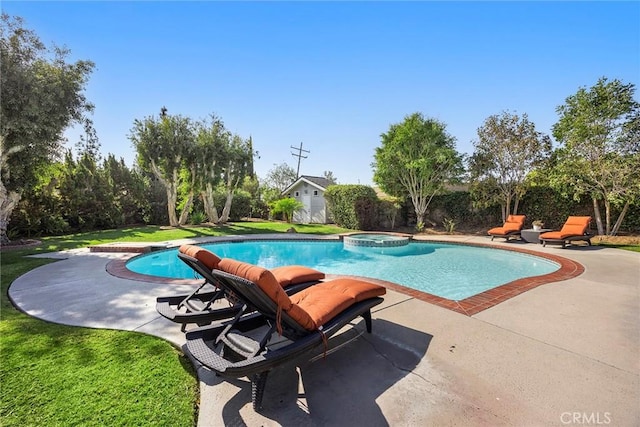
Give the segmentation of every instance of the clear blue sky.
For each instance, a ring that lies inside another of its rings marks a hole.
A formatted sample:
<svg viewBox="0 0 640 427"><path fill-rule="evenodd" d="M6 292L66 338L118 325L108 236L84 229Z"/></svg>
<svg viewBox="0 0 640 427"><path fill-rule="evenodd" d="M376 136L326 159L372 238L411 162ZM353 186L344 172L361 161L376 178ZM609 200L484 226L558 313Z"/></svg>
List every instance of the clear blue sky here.
<svg viewBox="0 0 640 427"><path fill-rule="evenodd" d="M297 167L289 146L302 143L310 152L301 165L301 174L320 175L326 170L332 171L340 183L372 184L371 162L381 134L416 110L445 123L460 152L472 153L476 130L488 116L507 110L528 114L538 130L548 134L558 118L555 108L582 86L590 87L602 76L638 85L640 78L640 2L150 2L4 2L2 11L23 17L47 45L65 45L72 50L72 59L90 59L97 64L87 87L87 98L95 104L94 122L104 154L113 153L131 165L135 156L128 134L134 120L157 114L163 105L172 113L199 119L216 112L231 131L245 137L251 136L260 155L254 166L262 179L275 164L284 163Z"/></svg>

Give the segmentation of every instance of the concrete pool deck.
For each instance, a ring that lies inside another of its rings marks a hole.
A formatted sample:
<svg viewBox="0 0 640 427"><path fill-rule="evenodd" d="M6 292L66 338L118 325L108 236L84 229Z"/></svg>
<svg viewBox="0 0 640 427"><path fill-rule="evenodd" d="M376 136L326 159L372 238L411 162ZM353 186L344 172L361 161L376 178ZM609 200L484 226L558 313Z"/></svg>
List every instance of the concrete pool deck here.
<svg viewBox="0 0 640 427"><path fill-rule="evenodd" d="M566 258L584 266L584 272L576 277L539 286L470 316L390 290L383 304L374 308L373 334L363 336L324 359L299 361L275 369L269 376L261 414L252 411L250 385L247 379L226 381L199 367L198 372L201 390L198 426L244 425L365 425L369 426L458 425L515 425L520 426L561 425L599 425L640 426L640 253L600 247L567 247L491 241L485 236L428 236L423 239L521 248ZM162 337L182 347L185 338L179 327L155 313L155 297L191 291L191 286L133 281L106 274L106 265L113 260L131 257L130 253L90 252L84 249L37 256L63 259L31 271L15 280L9 289L9 296L22 311L44 320L71 325L136 331ZM208 238L166 242L172 245L216 240Z"/></svg>

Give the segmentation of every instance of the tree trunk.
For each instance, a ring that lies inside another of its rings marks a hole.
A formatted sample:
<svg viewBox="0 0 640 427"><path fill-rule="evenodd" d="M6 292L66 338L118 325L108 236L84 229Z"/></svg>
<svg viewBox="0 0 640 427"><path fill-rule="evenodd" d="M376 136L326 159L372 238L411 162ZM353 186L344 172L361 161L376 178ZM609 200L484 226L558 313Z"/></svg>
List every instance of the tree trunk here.
<svg viewBox="0 0 640 427"><path fill-rule="evenodd" d="M416 207L415 206L416 222L416 228L420 231L424 226L425 222L424 218L426 214L426 210L420 209Z"/></svg>
<svg viewBox="0 0 640 427"><path fill-rule="evenodd" d="M177 170L173 170L173 176L171 181L166 180L162 173L153 160L151 160L151 167L152 171L156 177L165 188L167 196L167 205L169 221L169 225L175 227L179 225L179 222L176 214L177 198L178 174Z"/></svg>
<svg viewBox="0 0 640 427"><path fill-rule="evenodd" d="M231 171L231 167L230 165L227 171L226 188L227 192L225 204L221 215L218 223L224 224L229 220L230 210L231 208L235 190L238 186L240 181L240 176L235 177Z"/></svg>
<svg viewBox="0 0 640 427"><path fill-rule="evenodd" d="M219 221L218 213L215 204L213 193L213 188L211 184L207 183L204 191L201 192L205 213L209 220L209 222L217 224Z"/></svg>
<svg viewBox="0 0 640 427"><path fill-rule="evenodd" d="M10 155L22 150L25 146L17 146L7 149L5 147L5 140L4 136L0 135L0 245L4 245L10 243L7 232L10 218L14 209L20 200L22 195L21 191L8 191L2 181L2 170L7 164L7 160Z"/></svg>
<svg viewBox="0 0 640 427"><path fill-rule="evenodd" d="M419 231L424 226L427 207L422 196L418 194L411 194L412 201L414 206L414 210L416 215L416 226Z"/></svg>
<svg viewBox="0 0 640 427"><path fill-rule="evenodd" d="M610 213L611 208L610 203L606 198L606 196L604 200L605 208L605 231L606 235L610 235L610 223L611 211Z"/></svg>
<svg viewBox="0 0 640 427"><path fill-rule="evenodd" d="M596 197L592 198L593 203L594 213L596 223L599 235L605 235L604 231L601 216L599 206Z"/></svg>
<svg viewBox="0 0 640 427"><path fill-rule="evenodd" d="M520 197L516 194L514 202L514 207L512 213L513 215L517 215L518 210L519 206Z"/></svg>
<svg viewBox="0 0 640 427"><path fill-rule="evenodd" d="M391 230L394 230L395 228L395 223L397 215L397 211L395 207L393 207L390 216L390 224Z"/></svg>
<svg viewBox="0 0 640 427"><path fill-rule="evenodd" d="M223 224L227 222L229 219L230 211L234 194L233 195L233 190L228 190L225 202L225 206L224 207L220 218L219 223Z"/></svg>
<svg viewBox="0 0 640 427"><path fill-rule="evenodd" d="M176 213L177 199L177 194L169 188L166 189L167 197L167 205L169 220L169 225L175 227L179 225L178 217Z"/></svg>
<svg viewBox="0 0 640 427"><path fill-rule="evenodd" d="M193 191L191 191L188 196L183 209L180 215L179 222L179 226L182 226L186 224L193 202L194 195Z"/></svg>
<svg viewBox="0 0 640 427"><path fill-rule="evenodd" d="M13 210L20 200L21 198L21 194L17 192L8 192L0 179L0 244L3 245L8 244L10 241L7 234L8 225Z"/></svg>
<svg viewBox="0 0 640 427"><path fill-rule="evenodd" d="M620 214L611 232L611 235L615 236L618 232L621 225L628 209L630 204L629 202L626 202L621 213Z"/></svg>
<svg viewBox="0 0 640 427"><path fill-rule="evenodd" d="M189 191L187 199L185 202L183 209L180 215L179 221L179 225L182 226L186 224L193 205L194 193L195 184L196 178L196 169L194 164L190 169L190 184L188 189Z"/></svg>

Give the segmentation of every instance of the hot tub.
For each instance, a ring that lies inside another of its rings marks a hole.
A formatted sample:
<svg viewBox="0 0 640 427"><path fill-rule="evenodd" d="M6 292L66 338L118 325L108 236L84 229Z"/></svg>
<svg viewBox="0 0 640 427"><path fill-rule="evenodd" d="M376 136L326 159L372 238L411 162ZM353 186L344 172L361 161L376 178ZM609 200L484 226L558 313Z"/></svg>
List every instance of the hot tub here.
<svg viewBox="0 0 640 427"><path fill-rule="evenodd" d="M374 247L395 247L404 246L408 244L410 240L410 236L403 236L390 234L374 233L363 233L359 234L355 234L344 236L343 241L345 246Z"/></svg>

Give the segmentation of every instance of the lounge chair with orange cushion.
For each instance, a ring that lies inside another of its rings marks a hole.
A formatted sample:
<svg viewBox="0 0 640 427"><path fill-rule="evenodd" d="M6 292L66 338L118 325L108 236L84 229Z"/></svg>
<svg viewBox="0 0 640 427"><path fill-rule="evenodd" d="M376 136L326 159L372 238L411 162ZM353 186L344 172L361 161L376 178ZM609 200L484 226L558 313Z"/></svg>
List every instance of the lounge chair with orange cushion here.
<svg viewBox="0 0 640 427"><path fill-rule="evenodd" d="M211 274L248 304L246 309L257 311L248 315L240 313L232 321L225 324L214 324L189 331L186 335L186 350L201 364L223 377L237 378L248 376L252 384L252 399L254 410L260 410L268 372L273 368L309 353L315 349L323 349L327 354L329 338L360 315L364 318L367 332L372 332L371 308L381 303L385 288L366 281L349 278L342 278L322 282L290 296L286 294L271 271L261 267L230 259L222 259Z"/></svg>
<svg viewBox="0 0 640 427"><path fill-rule="evenodd" d="M496 237L505 238L508 242L511 237L519 237L525 221L527 216L523 215L508 215L507 219L502 227L496 227L489 230L488 234L492 236L491 241Z"/></svg>
<svg viewBox="0 0 640 427"><path fill-rule="evenodd" d="M562 248L565 248L566 244L576 241L586 241L589 246L591 245L591 240L592 235L589 233L589 229L591 218L590 216L569 216L560 231L554 231L543 233L538 237L545 247L547 243L558 243L562 245Z"/></svg>
<svg viewBox="0 0 640 427"><path fill-rule="evenodd" d="M217 279L211 275L211 271L217 268L221 258L211 252L201 247L194 245L183 245L179 248L178 257L193 269L198 275L204 279L200 286L188 295L161 296L156 299L156 310L164 317L174 322L182 324L184 331L186 324L193 323L201 326L216 320L232 318L236 315L244 303ZM324 273L307 267L294 265L275 268L271 270L278 283L283 287L288 294L292 294L317 283L325 277Z"/></svg>

